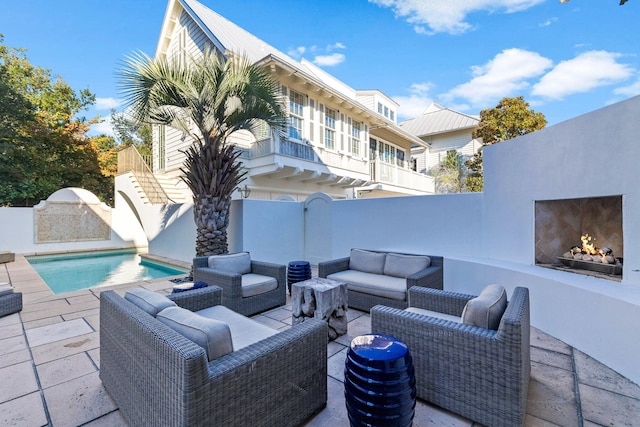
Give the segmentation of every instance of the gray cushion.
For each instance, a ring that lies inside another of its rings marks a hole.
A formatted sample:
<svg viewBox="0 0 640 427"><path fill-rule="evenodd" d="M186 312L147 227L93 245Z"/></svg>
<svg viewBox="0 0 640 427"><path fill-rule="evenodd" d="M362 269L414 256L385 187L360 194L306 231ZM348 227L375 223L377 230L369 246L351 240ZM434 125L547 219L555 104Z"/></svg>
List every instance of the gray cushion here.
<svg viewBox="0 0 640 427"><path fill-rule="evenodd" d="M10 294L14 292L14 288L10 285L6 283L1 283L0 286L0 296L6 295Z"/></svg>
<svg viewBox="0 0 640 427"><path fill-rule="evenodd" d="M348 290L355 291L371 295L379 296L385 298L406 301L407 288L406 279L378 274L367 273L354 270L346 270L328 275L327 278L346 283Z"/></svg>
<svg viewBox="0 0 640 427"><path fill-rule="evenodd" d="M125 299L129 301L154 317L161 311L168 307L176 306L176 303L165 296L143 288L136 288L130 290L125 293Z"/></svg>
<svg viewBox="0 0 640 427"><path fill-rule="evenodd" d="M198 311L196 313L207 318L217 320L228 324L231 332L232 339L234 350L238 350L269 337L277 334L278 331L235 312L224 306L218 305Z"/></svg>
<svg viewBox="0 0 640 427"><path fill-rule="evenodd" d="M241 279L242 293L242 297L249 297L257 295L276 289L278 285L277 280L273 277L250 273L243 275Z"/></svg>
<svg viewBox="0 0 640 427"><path fill-rule="evenodd" d="M428 256L407 255L388 253L384 265L384 274L396 277L400 277L404 278L425 269L430 266L431 261Z"/></svg>
<svg viewBox="0 0 640 427"><path fill-rule="evenodd" d="M224 255L216 255L208 257L208 267L217 269L235 274L246 274L251 272L251 265L250 254L246 252L241 253Z"/></svg>
<svg viewBox="0 0 640 427"><path fill-rule="evenodd" d="M207 318L180 307L170 307L163 310L157 315L157 319L174 330L202 347L206 350L208 359L210 361L229 353L233 352L233 344L229 325L220 321Z"/></svg>
<svg viewBox="0 0 640 427"><path fill-rule="evenodd" d="M501 319L507 306L507 301L506 292L503 286L493 284L488 286L483 289L479 296L470 300L465 306L462 313L462 322L488 329L497 330Z"/></svg>
<svg viewBox="0 0 640 427"><path fill-rule="evenodd" d="M350 253L349 269L375 274L383 274L385 261L386 257L386 253L380 253L356 249L352 249Z"/></svg>

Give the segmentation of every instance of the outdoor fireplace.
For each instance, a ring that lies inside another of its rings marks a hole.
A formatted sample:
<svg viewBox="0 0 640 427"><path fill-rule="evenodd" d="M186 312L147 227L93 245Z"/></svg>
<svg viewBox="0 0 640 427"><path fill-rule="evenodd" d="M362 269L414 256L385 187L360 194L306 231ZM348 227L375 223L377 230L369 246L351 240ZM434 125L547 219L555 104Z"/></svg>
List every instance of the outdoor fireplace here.
<svg viewBox="0 0 640 427"><path fill-rule="evenodd" d="M623 249L622 196L608 196L588 198L535 201L535 263L539 266L571 271L575 273L591 275L613 280L622 280Z"/></svg>

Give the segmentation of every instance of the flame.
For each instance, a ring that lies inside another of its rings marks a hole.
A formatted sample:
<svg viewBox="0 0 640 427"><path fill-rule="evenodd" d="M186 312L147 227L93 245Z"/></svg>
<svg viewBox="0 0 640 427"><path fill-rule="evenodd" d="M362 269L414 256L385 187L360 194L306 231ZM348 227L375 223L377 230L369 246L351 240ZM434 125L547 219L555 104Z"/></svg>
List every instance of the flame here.
<svg viewBox="0 0 640 427"><path fill-rule="evenodd" d="M597 249L595 247L594 243L590 243L596 240L587 234L586 234L582 236L581 235L582 247L583 252L584 252L588 254L593 255L598 253Z"/></svg>

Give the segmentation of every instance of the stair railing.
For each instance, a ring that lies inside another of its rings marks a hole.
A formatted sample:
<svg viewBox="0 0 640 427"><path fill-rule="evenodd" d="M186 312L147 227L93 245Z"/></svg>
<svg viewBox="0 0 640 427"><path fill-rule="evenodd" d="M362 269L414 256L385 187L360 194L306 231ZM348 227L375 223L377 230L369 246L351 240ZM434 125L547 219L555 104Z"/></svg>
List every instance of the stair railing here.
<svg viewBox="0 0 640 427"><path fill-rule="evenodd" d="M157 180L150 167L150 158L147 162L134 146L130 146L118 152L118 174L131 172L135 177L151 204L168 204L170 199L164 189Z"/></svg>

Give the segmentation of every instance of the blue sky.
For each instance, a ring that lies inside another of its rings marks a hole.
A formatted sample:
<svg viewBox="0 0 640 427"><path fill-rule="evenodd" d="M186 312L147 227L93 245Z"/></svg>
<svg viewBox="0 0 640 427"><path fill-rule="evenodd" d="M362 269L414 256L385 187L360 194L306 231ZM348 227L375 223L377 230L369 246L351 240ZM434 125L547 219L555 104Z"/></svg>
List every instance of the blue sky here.
<svg viewBox="0 0 640 427"><path fill-rule="evenodd" d="M433 100L462 112L477 114L483 109L494 107L502 97L523 95L535 110L544 113L551 125L636 95L640 94L640 0L630 0L622 7L617 0L571 0L562 4L556 0L247 0L198 0L203 4L292 57L311 60L354 89L379 89L400 103L399 119L407 119L420 114ZM127 54L139 50L154 54L167 2L163 0L24 0L4 2L0 16L0 30L7 46L26 48L29 61L59 75L76 90L87 88L97 96L97 103L85 115L109 117L109 108L119 107L115 72ZM110 130L108 124L93 129L92 133Z"/></svg>

